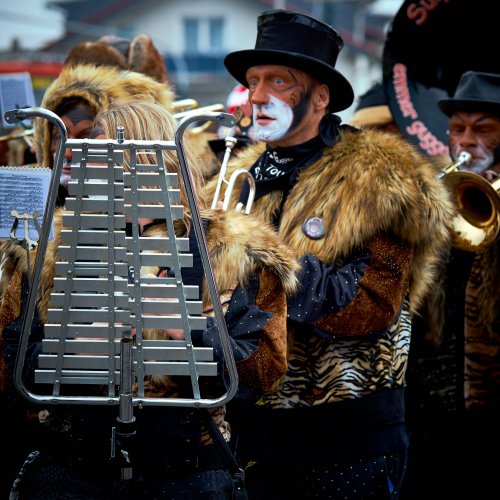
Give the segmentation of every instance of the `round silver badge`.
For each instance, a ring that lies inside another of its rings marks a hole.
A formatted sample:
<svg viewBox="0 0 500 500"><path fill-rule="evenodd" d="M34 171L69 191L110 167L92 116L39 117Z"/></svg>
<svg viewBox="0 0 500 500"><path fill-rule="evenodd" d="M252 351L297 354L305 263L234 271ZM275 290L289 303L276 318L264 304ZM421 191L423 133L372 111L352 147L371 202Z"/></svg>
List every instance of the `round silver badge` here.
<svg viewBox="0 0 500 500"><path fill-rule="evenodd" d="M322 218L318 217L313 217L303 222L302 231L311 239L322 239L325 235L325 231L324 224Z"/></svg>

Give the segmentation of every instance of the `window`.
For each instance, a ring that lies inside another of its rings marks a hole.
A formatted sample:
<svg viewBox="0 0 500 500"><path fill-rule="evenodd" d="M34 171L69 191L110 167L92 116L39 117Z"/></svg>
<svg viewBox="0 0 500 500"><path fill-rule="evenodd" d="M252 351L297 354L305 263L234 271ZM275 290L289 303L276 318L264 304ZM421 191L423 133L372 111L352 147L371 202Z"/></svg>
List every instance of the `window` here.
<svg viewBox="0 0 500 500"><path fill-rule="evenodd" d="M209 20L209 30L210 44L209 46L212 51L221 51L223 48L223 26L224 22L222 18L213 18Z"/></svg>
<svg viewBox="0 0 500 500"><path fill-rule="evenodd" d="M199 30L199 26L200 22L196 19L185 19L184 22L185 49L185 53L194 53L198 52L198 48L199 42L198 43Z"/></svg>
<svg viewBox="0 0 500 500"><path fill-rule="evenodd" d="M205 54L216 53L221 53L224 49L224 17L215 17L213 18L188 18L184 19L184 28L185 52L190 54L197 53Z"/></svg>

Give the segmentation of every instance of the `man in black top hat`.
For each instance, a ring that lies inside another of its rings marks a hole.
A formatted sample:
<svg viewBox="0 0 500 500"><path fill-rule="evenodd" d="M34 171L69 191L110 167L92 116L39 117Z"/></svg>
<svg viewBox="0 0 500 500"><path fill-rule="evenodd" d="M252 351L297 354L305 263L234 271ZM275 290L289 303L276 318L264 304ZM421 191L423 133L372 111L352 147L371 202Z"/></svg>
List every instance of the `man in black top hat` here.
<svg viewBox="0 0 500 500"><path fill-rule="evenodd" d="M247 147L229 162L228 174L241 167L249 170L255 179L256 191L251 216L270 224L300 260L300 291L280 306L287 309L288 338L275 339L289 350L287 372L276 386L260 396L257 406L232 408L229 416L238 439L237 451L246 465L246 480L251 498L396 498L405 463L407 439L404 418L404 391L411 316L427 289L433 263L447 237L451 210L442 183L436 179L431 166L407 141L376 130L362 131L343 124L334 113L350 107L354 97L350 83L334 68L344 41L331 26L306 15L284 10L271 10L259 15L256 48L231 53L224 59L228 71L248 89L253 111L254 134L260 141ZM248 196L248 187L243 178L233 191L231 206ZM217 184L214 180L206 186L206 197L211 200Z"/></svg>
<svg viewBox="0 0 500 500"><path fill-rule="evenodd" d="M500 242L498 237L500 204L498 175L500 171L500 74L469 71L463 74L452 97L438 101L438 106L449 118L449 146L452 160L456 162L461 152L468 151L472 156L472 161L462 172L449 174L442 180L451 186L460 213L456 220L456 230L451 247L446 250L431 292L414 324L407 376L407 416L411 438L408 470L402 498L409 499L475 498L480 499L496 498L498 494L497 476L498 472L497 461L491 457L497 455L500 445Z"/></svg>

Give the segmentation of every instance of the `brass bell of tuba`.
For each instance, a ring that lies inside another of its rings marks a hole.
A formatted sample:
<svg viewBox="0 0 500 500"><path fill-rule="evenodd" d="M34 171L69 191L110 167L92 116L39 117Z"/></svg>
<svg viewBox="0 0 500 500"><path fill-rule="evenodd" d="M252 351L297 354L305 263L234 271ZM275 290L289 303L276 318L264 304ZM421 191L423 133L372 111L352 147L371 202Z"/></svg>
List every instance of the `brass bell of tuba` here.
<svg viewBox="0 0 500 500"><path fill-rule="evenodd" d="M484 250L495 242L500 230L500 177L491 183L479 174L463 170L458 170L462 165L470 162L470 153L462 152L457 162L442 170L438 176L444 181L450 192L458 213L453 222L452 245L456 248L467 251L476 252Z"/></svg>

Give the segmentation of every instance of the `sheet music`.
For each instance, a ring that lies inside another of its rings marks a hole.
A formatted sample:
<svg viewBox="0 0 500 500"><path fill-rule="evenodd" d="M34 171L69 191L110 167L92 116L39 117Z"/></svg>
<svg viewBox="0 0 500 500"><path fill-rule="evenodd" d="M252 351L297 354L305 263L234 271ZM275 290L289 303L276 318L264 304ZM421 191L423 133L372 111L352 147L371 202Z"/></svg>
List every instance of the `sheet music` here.
<svg viewBox="0 0 500 500"><path fill-rule="evenodd" d="M43 216L49 191L52 171L48 168L36 167L0 166L0 239L9 239L11 229L15 219L11 213L14 209L19 215L27 214L32 215L36 210L40 214L37 218L38 223L42 226ZM33 220L29 220L29 237L33 240L39 240L39 235L35 228ZM20 220L15 233L16 238L21 239L25 238L24 229L24 221ZM53 228L51 228L49 239L53 239Z"/></svg>
<svg viewBox="0 0 500 500"><path fill-rule="evenodd" d="M12 124L5 121L4 114L12 109L16 109L35 106L35 101L33 88L31 79L31 75L27 72L11 73L0 75L0 111L2 122L2 126L6 128L20 127L19 123ZM30 125L30 121L24 121L24 125Z"/></svg>

